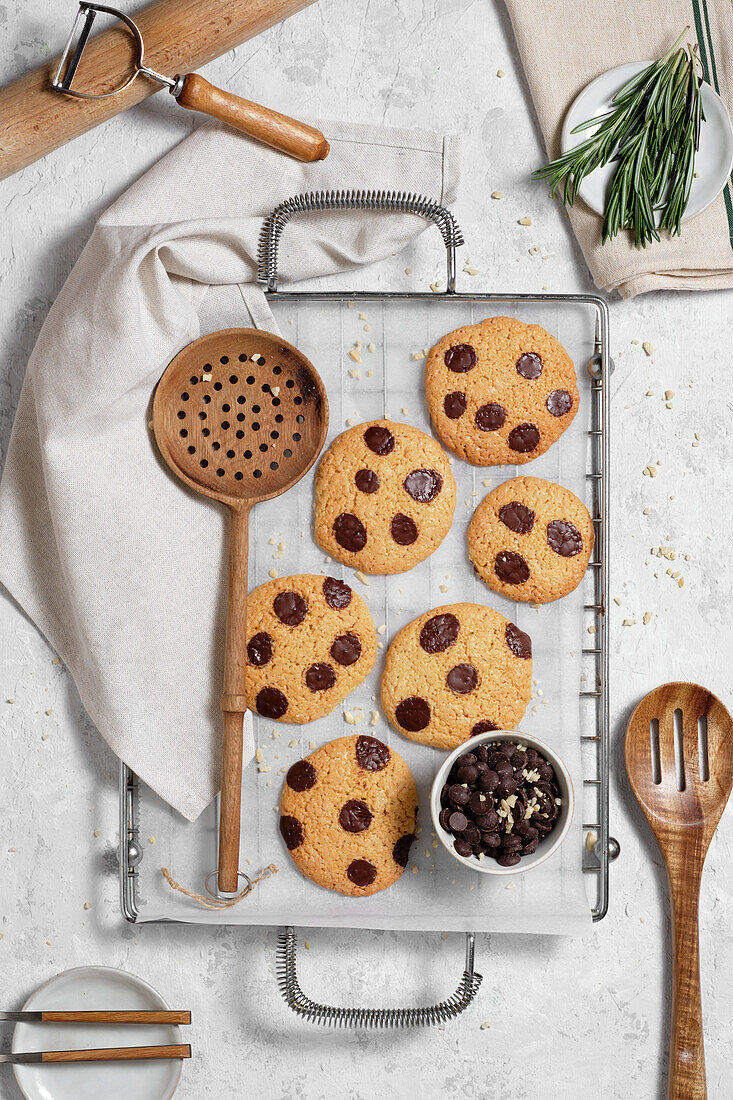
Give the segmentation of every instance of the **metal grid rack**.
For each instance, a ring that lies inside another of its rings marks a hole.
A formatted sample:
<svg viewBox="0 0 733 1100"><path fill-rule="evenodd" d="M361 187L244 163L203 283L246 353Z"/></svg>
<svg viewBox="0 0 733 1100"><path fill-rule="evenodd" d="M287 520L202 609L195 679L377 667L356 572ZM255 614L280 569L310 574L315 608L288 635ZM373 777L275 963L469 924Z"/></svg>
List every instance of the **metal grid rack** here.
<svg viewBox="0 0 733 1100"><path fill-rule="evenodd" d="M298 196L279 206L264 222L260 243L259 280L267 285L267 295L283 303L336 302L435 301L434 293L336 292L280 292L277 287L278 250L284 228L295 214L328 209L363 209L420 214L436 225L442 235L447 257L447 294L455 301L484 304L541 303L584 303L595 310L594 352L587 365L592 377L588 481L596 539L591 563L592 597L584 606L595 644L582 648L594 671L588 688L579 693L582 701L581 728L584 797L581 804L583 835L594 832L597 839L591 848L584 847L583 870L594 881L595 900L591 907L593 921L602 921L609 908L609 864L619 853L619 847L609 830L610 718L609 709L609 632L607 610L609 603L609 379L613 366L609 351L608 310L605 300L595 295L460 294L456 292L456 248L464 239L450 212L437 203L419 196L379 192L327 192ZM293 927L282 931L278 947L278 981L282 995L295 1013L311 1021L330 1025L372 1027L420 1026L448 1020L460 1014L473 1000L482 978L474 969L474 933L467 933L465 969L455 993L439 1004L424 1008L384 1009L337 1008L312 1001L300 989L296 968L296 935ZM142 851L138 841L137 777L122 763L120 774L120 884L123 915L133 923L138 919L137 878Z"/></svg>

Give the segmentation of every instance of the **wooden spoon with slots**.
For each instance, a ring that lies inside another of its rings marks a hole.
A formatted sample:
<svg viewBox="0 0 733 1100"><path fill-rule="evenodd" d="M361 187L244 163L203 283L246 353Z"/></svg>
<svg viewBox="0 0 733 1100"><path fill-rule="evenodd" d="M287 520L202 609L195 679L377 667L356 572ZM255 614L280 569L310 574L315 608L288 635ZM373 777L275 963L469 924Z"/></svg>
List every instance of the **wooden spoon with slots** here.
<svg viewBox="0 0 733 1100"><path fill-rule="evenodd" d="M693 683L675 682L656 688L639 703L631 718L626 732L625 753L627 773L634 793L658 841L667 869L673 921L673 990L668 1090L668 1100L704 1100L707 1096L705 1070L700 979L698 907L702 872L708 848L733 786L733 719L721 702L709 691ZM656 783L652 760L657 737L660 774ZM680 748L681 768L677 767L675 753L675 727Z"/></svg>
<svg viewBox="0 0 733 1100"><path fill-rule="evenodd" d="M153 405L153 428L160 451L171 470L190 487L227 505L231 515L223 696L223 745L218 866L218 888L222 893L234 893L238 888L243 720L247 708L245 686L247 656L246 633L249 510L254 504L277 497L297 483L312 466L324 444L328 422L328 402L323 382L306 356L281 338L260 330L237 328L215 332L191 343L173 359L158 382Z"/></svg>

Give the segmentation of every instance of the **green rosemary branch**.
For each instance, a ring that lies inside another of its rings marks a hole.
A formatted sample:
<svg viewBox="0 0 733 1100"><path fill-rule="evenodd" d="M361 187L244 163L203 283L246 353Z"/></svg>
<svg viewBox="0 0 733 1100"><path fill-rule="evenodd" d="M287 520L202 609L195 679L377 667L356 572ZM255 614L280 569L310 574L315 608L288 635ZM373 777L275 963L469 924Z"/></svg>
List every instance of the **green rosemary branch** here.
<svg viewBox="0 0 733 1100"><path fill-rule="evenodd" d="M553 197L562 184L564 202L572 207L584 178L611 160L616 164L604 216L602 239L604 244L625 229L632 230L635 247L643 247L660 238L656 223L659 212L659 229L673 235L680 233L681 221L689 199L703 114L697 46L680 46L688 30L687 26L669 51L626 83L615 96L608 111L578 125L572 132L578 133L597 126L592 136L533 174L534 178L548 180Z"/></svg>

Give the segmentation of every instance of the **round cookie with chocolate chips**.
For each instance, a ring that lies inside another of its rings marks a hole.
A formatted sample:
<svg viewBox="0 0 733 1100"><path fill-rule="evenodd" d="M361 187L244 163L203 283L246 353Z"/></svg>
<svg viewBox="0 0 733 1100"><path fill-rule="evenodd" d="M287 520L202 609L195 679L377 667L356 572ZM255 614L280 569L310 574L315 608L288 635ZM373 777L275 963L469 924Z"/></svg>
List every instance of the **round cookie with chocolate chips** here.
<svg viewBox="0 0 733 1100"><path fill-rule="evenodd" d="M594 531L591 516L582 501L566 488L539 478L519 477L507 481L488 494L475 511L468 529L468 552L477 574L494 590L516 601L543 603L554 601L573 591L581 582L593 549Z"/></svg>
<svg viewBox="0 0 733 1100"><path fill-rule="evenodd" d="M447 457L436 441L413 426L380 420L361 424L346 431L334 441L319 463L315 487L315 537L326 552L340 562L368 573L391 574L408 570L429 556L438 547L450 528L456 504L456 485Z"/></svg>
<svg viewBox="0 0 733 1100"><path fill-rule="evenodd" d="M545 452L571 424L578 409L579 396L574 365L562 345L543 328L506 317L492 317L474 325L466 325L444 336L428 354L426 366L426 394L435 430L445 445L458 455L477 466L527 463Z"/></svg>
<svg viewBox="0 0 733 1100"><path fill-rule="evenodd" d="M294 723L306 723L327 715L364 680L373 667L376 653L376 631L365 601L345 583L334 578L314 575L297 575L266 582L249 595L247 611L247 657L246 690L248 707L266 718Z"/></svg>
<svg viewBox="0 0 733 1100"><path fill-rule="evenodd" d="M374 737L361 735L339 738L328 743L291 767L286 776L280 803L280 831L288 851L301 872L319 885L346 895L363 897L388 888L399 878L408 862L410 848L414 840L418 802L415 784L406 763L396 752Z"/></svg>
<svg viewBox="0 0 733 1100"><path fill-rule="evenodd" d="M403 628L394 638L387 653L381 688L383 707L392 725L408 738L442 749L452 749L474 735L497 729L512 729L522 718L531 695L532 649L530 637L502 615L487 606L466 603L443 606L427 612Z"/></svg>

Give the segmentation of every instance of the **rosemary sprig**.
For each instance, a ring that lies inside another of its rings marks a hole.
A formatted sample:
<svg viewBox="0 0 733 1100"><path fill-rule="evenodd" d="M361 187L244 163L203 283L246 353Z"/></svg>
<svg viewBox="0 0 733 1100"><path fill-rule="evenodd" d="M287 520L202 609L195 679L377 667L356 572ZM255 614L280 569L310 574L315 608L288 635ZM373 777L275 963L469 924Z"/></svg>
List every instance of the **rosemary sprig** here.
<svg viewBox="0 0 733 1100"><path fill-rule="evenodd" d="M535 178L548 180L552 196L562 184L564 202L572 207L584 178L609 161L617 163L606 205L602 233L603 244L625 229L632 230L635 247L643 247L660 238L655 217L659 211L659 229L673 235L680 234L681 220L688 202L694 173L695 155L699 147L700 127L704 118L697 46L682 47L681 43L688 31L687 26L669 51L626 83L613 98L610 110L575 127L574 134L597 126L592 136L533 174Z"/></svg>

